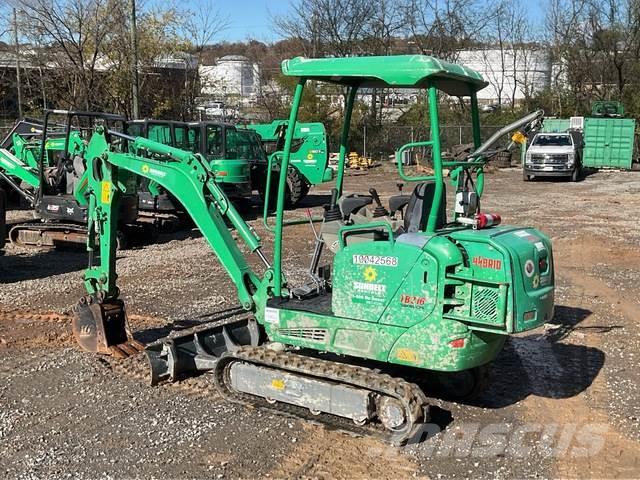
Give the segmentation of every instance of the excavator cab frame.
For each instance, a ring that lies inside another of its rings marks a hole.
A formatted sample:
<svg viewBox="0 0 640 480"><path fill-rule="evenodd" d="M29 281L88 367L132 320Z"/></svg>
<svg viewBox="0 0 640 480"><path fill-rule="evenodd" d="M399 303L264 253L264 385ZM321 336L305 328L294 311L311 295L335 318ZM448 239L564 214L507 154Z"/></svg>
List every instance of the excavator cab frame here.
<svg viewBox="0 0 640 480"><path fill-rule="evenodd" d="M109 129L124 131L126 123L126 117L110 113L61 110L45 110L42 128L38 166L38 171L40 179L40 186L37 191L35 208L37 213L44 219L68 219L81 222L86 220L86 214L82 208L76 208L72 203L77 203L82 207L86 207L85 189L87 182L84 171L77 171L73 163L73 157L77 156L84 160L85 150L90 134L98 123L104 123ZM66 195L60 196L58 191L53 194L48 193L49 182L47 176L47 167L54 162L57 164L57 176L65 175L65 172L74 174L79 177L78 186L71 189L67 187ZM64 116L64 134L60 130L60 123L56 122L52 131L50 116ZM60 150L56 150L51 143L55 139L64 139ZM72 199L66 198L68 194ZM64 200L64 204L59 203Z"/></svg>

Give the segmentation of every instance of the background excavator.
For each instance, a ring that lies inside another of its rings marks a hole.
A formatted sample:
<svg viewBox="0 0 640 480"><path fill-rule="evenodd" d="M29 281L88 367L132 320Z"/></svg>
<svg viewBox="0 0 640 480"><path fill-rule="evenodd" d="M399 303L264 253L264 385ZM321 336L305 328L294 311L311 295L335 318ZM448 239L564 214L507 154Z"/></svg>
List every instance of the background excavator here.
<svg viewBox="0 0 640 480"><path fill-rule="evenodd" d="M33 210L34 220L12 225L8 233L11 242L23 246L55 246L62 243L86 244L88 199L86 188L88 183L86 149L88 139L96 126L101 125L112 131L124 131L126 123L125 117L107 113L58 110L46 110L42 124L34 120L20 120L5 138L0 149L0 177L6 186L19 195ZM137 223L137 196L135 192L122 196L118 227L118 242L120 247L133 238L141 239L149 234L149 228Z"/></svg>
<svg viewBox="0 0 640 480"><path fill-rule="evenodd" d="M399 445L416 435L429 419L429 400L413 381L432 371L468 375L461 396L479 391L488 365L495 359L510 334L535 328L552 319L554 304L554 275L552 246L548 238L535 228L501 225L500 215L481 210L485 165L499 137L521 127L526 131L539 121L543 112L536 112L502 129L482 144L476 92L487 85L476 71L427 56L401 56L319 59L295 58L282 63L283 75L298 77L288 124L294 127L306 82L311 80L342 85L347 92L336 184L317 236L307 284L291 285L283 272L286 175L295 128L288 128L278 182L273 255L264 252L259 238L229 201L204 157L139 137L134 138L99 126L88 143L90 212L88 246L91 261L84 277L87 292L75 309L73 329L80 346L89 351L123 356L136 351L116 281L115 234L119 209L130 176L141 175L157 183L181 202L236 286L239 303L251 316L241 321L223 320L173 335L146 346L153 384L208 371L222 394L232 402L255 405L358 434L375 436ZM398 160L406 149L420 148L430 152L433 175L410 176L397 161L399 177L417 184L410 195L393 196L386 209L374 188L362 194L346 194L343 184L351 115L360 88L425 88L429 107L430 140L406 144L397 151ZM442 160L438 100L442 94L466 99L473 129L474 151L464 159ZM259 272L248 263L239 242L256 255L262 267ZM446 208L446 179L455 188L455 201L450 213ZM109 143L116 138L127 142L128 151L114 149Z"/></svg>
<svg viewBox="0 0 640 480"><path fill-rule="evenodd" d="M292 142L289 154L289 165L287 169L285 200L285 206L293 207L306 197L311 187L333 179L333 171L329 166L329 151L326 130L324 124L317 122L308 123L296 122ZM250 124L245 127L256 133L259 137L265 151L269 158L269 169L279 173L288 127L288 120L275 120L267 124ZM265 180L267 172L263 170L255 172L259 175L254 182L262 198L266 201L266 187ZM278 185L278 179L277 174L269 177L273 183L270 187L273 197L269 199L269 203L275 204L275 195Z"/></svg>

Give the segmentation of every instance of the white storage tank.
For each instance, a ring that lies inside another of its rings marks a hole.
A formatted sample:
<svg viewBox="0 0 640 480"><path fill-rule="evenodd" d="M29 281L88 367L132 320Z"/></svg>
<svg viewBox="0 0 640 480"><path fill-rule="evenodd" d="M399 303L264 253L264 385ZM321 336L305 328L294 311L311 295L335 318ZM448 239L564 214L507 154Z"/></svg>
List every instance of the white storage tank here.
<svg viewBox="0 0 640 480"><path fill-rule="evenodd" d="M251 97L257 93L259 82L259 70L258 66L245 57L240 55L229 55L219 58L214 66L200 66L200 74L203 81L203 89L202 93L206 94L223 95L238 95L242 97Z"/></svg>

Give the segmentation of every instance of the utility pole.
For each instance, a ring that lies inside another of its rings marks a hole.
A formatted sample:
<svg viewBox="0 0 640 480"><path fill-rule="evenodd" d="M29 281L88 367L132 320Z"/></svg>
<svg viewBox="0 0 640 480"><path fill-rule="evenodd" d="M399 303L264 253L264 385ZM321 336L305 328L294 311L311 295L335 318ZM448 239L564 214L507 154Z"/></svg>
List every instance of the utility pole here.
<svg viewBox="0 0 640 480"><path fill-rule="evenodd" d="M365 123L363 126L363 157L367 158L367 128Z"/></svg>
<svg viewBox="0 0 640 480"><path fill-rule="evenodd" d="M136 20L136 0L130 0L130 23L131 27L130 29L131 65L132 81L132 113L133 119L139 119L139 88L138 65L137 31Z"/></svg>
<svg viewBox="0 0 640 480"><path fill-rule="evenodd" d="M16 7L13 10L13 20L14 34L15 44L16 66L16 77L17 95L17 99L19 118L22 118L23 114L22 108L21 93L20 59L19 42L18 35L17 12Z"/></svg>

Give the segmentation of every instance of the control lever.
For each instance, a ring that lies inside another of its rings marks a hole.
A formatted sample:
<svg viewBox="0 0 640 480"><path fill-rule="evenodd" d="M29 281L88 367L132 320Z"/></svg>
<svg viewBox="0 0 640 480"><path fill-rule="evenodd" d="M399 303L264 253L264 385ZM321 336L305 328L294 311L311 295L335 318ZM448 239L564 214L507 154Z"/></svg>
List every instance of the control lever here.
<svg viewBox="0 0 640 480"><path fill-rule="evenodd" d="M388 216L389 214L388 210L382 205L381 201L377 192L375 188L369 188L369 192L376 204L373 214L374 219L377 217Z"/></svg>
<svg viewBox="0 0 640 480"><path fill-rule="evenodd" d="M318 266L324 245L324 241L322 237L317 231L314 225L311 209L307 208L306 212L315 240L315 247L309 271L307 272L313 283L308 283L291 291L293 295L299 298L303 298L311 294L320 294L326 289L326 279L317 275Z"/></svg>
<svg viewBox="0 0 640 480"><path fill-rule="evenodd" d="M338 195L338 191L335 187L331 191L331 197L330 204L324 206L324 221L326 222L338 220L342 220L342 213L337 203Z"/></svg>

